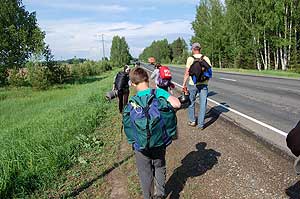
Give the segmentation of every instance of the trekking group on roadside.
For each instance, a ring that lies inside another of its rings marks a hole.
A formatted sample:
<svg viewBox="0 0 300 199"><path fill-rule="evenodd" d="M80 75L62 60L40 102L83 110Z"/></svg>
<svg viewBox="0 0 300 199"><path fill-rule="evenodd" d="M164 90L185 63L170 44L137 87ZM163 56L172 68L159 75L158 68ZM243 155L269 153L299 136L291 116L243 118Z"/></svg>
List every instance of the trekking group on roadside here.
<svg viewBox="0 0 300 199"><path fill-rule="evenodd" d="M166 178L166 147L171 144L173 139L175 139L177 131L177 122L176 111L182 107L181 102L185 104L188 100L188 125L192 126L196 126L197 122L195 116L195 104L197 93L200 97L200 107L198 121L199 130L204 128L204 118L206 110L208 87L208 82L212 75L211 68L211 64L209 58L201 54L201 47L199 43L192 44L192 51L193 55L187 59L186 70L183 79L183 93L190 99L183 101L179 101L183 99L172 96L172 90L176 87L172 81L171 69L156 62L154 57L149 58L149 64L155 67L150 78L147 71L139 65L130 70L128 66L125 66L123 71L119 72L115 77L113 89L117 91L117 96L119 100L119 110L123 117L123 126L129 144L131 144L135 154L136 164L144 198L166 198L165 190ZM136 94L129 99L129 84L136 90ZM150 79L154 80L155 84L155 88L150 88Z"/></svg>
<svg viewBox="0 0 300 199"><path fill-rule="evenodd" d="M169 68L158 63L155 64L155 57L148 58L150 63L155 68L150 77L146 70L137 65L131 70L126 65L123 71L119 72L115 78L113 89L117 89L117 96L119 99L119 110L123 117L123 126L129 144L131 144L135 154L136 161L136 165L143 193L144 199L157 198L163 198L167 197L165 192L166 176L166 147L171 144L176 135L177 125L176 110L184 107L188 107L188 118L187 125L194 127L197 126L199 130L205 129L205 117L207 104L208 86L209 79L212 77L212 67L209 58L201 54L201 45L195 42L192 46L192 56L187 58L186 67L183 79L183 83L182 87L183 95L178 98L171 95L175 86L172 82L172 76ZM300 121L297 126L291 132L287 138L287 145L298 158L295 162L296 173L300 174ZM136 91L135 95L128 99L129 93L129 85L133 86ZM195 116L195 102L199 95L199 108L198 117ZM150 88L150 82L150 78L155 81L155 88ZM180 104L188 102L187 106Z"/></svg>

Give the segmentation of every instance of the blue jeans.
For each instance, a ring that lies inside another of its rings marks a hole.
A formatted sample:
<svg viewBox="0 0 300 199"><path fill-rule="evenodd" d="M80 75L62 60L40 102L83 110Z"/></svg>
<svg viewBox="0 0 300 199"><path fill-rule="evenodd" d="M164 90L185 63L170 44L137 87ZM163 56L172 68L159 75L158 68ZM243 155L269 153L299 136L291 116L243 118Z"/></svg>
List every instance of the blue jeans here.
<svg viewBox="0 0 300 199"><path fill-rule="evenodd" d="M198 85L200 86L190 85L188 83L189 96L191 103L189 107L188 108L188 113L189 121L192 122L196 122L195 113L195 107L196 97L199 92L200 111L199 109L198 120L198 126L199 128L203 128L204 126L204 120L206 112L207 102L208 89L207 85Z"/></svg>

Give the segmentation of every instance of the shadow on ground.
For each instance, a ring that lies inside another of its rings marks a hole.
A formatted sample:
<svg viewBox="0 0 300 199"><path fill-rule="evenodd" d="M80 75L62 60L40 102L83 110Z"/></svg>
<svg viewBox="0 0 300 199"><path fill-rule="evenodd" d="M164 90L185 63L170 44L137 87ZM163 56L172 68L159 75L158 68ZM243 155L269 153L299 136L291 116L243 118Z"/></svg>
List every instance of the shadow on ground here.
<svg viewBox="0 0 300 199"><path fill-rule="evenodd" d="M64 198L75 197L95 183L96 181L104 177L110 173L115 169L119 167L130 159L135 154L130 154L132 155L129 155L122 160L116 163L110 168L106 170L94 178L86 182L82 185L79 187L75 189L70 193L60 197L60 198Z"/></svg>
<svg viewBox="0 0 300 199"><path fill-rule="evenodd" d="M289 196L290 199L299 199L300 197L300 181L297 182L288 188L286 190L286 195Z"/></svg>
<svg viewBox="0 0 300 199"><path fill-rule="evenodd" d="M208 97L209 97L219 94L213 91L210 91L207 96Z"/></svg>
<svg viewBox="0 0 300 199"><path fill-rule="evenodd" d="M219 105L218 106L212 107L206 115L205 118L208 119L209 119L205 124L204 128L207 128L208 127L218 120L219 116L223 113L229 112L229 110ZM231 107L225 103L221 103L222 105L226 107Z"/></svg>
<svg viewBox="0 0 300 199"><path fill-rule="evenodd" d="M166 184L166 196L168 196L172 199L176 199L180 198L180 194L184 187L188 178L191 178L203 175L205 173L218 163L218 158L222 154L212 149L205 149L207 145L205 142L201 142L196 145L196 151L193 151L186 155L181 161L182 165L174 170L172 175Z"/></svg>

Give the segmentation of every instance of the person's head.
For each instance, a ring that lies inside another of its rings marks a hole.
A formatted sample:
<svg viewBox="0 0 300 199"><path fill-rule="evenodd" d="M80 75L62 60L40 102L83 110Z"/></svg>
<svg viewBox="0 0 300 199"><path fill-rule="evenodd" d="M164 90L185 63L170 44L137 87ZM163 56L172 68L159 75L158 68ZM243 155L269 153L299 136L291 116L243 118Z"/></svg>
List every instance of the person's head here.
<svg viewBox="0 0 300 199"><path fill-rule="evenodd" d="M149 85L149 78L148 73L144 69L140 67L138 67L134 68L134 69L130 71L129 75L131 82L133 86L139 86L141 84Z"/></svg>
<svg viewBox="0 0 300 199"><path fill-rule="evenodd" d="M200 43L193 43L192 46L192 53L195 54L200 54L201 52L201 47Z"/></svg>
<svg viewBox="0 0 300 199"><path fill-rule="evenodd" d="M162 66L161 65L160 63L156 63L155 66L156 69L158 69Z"/></svg>
<svg viewBox="0 0 300 199"><path fill-rule="evenodd" d="M130 67L127 65L125 65L123 70L125 73L129 73L130 71Z"/></svg>
<svg viewBox="0 0 300 199"><path fill-rule="evenodd" d="M148 61L150 64L154 64L156 61L157 60L153 57L149 57L148 60Z"/></svg>

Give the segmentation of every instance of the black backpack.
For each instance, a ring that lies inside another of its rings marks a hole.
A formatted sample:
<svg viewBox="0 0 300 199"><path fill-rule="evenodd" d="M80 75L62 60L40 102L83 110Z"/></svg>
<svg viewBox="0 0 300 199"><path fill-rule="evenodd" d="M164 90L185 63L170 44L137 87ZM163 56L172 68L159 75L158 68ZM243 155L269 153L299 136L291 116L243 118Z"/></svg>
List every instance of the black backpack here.
<svg viewBox="0 0 300 199"><path fill-rule="evenodd" d="M194 83L194 84L206 81L207 80L211 77L212 74L211 67L204 59L204 55L203 55L199 58L195 58L197 57L191 56L194 58L194 62L193 63L190 67L189 72L189 77L190 75L192 79ZM207 75L208 74L210 75Z"/></svg>
<svg viewBox="0 0 300 199"><path fill-rule="evenodd" d="M128 81L129 83L129 75L127 73L123 72L119 72L116 77L115 82L115 89L118 90L122 90L128 88L129 88Z"/></svg>
<svg viewBox="0 0 300 199"><path fill-rule="evenodd" d="M295 156L300 156L300 121L299 121L295 128L291 130L287 136L286 140L287 144L288 147Z"/></svg>

